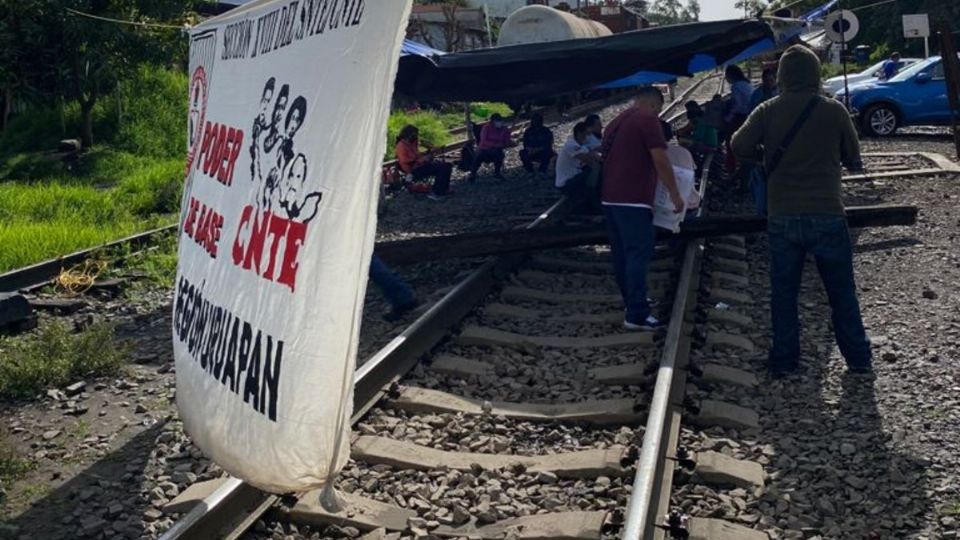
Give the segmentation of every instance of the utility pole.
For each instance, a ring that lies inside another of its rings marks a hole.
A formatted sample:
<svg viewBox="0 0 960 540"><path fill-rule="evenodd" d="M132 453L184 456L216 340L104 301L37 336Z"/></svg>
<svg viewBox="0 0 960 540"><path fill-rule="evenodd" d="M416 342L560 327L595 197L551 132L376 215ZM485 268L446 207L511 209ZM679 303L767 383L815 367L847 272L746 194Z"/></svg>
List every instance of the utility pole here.
<svg viewBox="0 0 960 540"><path fill-rule="evenodd" d="M941 54L949 101L954 141L958 158L960 160L960 130L958 130L958 115L960 115L960 60L957 56L956 45L950 25L945 22L941 21L938 28L941 42Z"/></svg>
<svg viewBox="0 0 960 540"><path fill-rule="evenodd" d="M842 0L838 0L837 6L840 13L840 22L839 20L841 37L841 60L843 69L844 87L844 105L849 111L850 103L846 51L846 31L845 20L843 16L843 4Z"/></svg>

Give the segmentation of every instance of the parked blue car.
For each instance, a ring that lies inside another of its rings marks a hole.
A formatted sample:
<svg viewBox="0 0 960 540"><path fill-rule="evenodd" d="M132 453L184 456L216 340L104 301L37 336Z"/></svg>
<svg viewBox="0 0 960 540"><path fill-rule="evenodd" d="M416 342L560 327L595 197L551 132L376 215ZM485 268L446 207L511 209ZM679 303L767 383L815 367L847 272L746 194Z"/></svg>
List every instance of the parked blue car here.
<svg viewBox="0 0 960 540"><path fill-rule="evenodd" d="M892 134L900 127L910 125L945 125L950 123L950 110L942 60L938 56L914 64L887 81L862 83L849 89L849 108L857 119L864 133L870 136L887 136ZM836 100L844 102L845 92L841 91L836 94Z"/></svg>

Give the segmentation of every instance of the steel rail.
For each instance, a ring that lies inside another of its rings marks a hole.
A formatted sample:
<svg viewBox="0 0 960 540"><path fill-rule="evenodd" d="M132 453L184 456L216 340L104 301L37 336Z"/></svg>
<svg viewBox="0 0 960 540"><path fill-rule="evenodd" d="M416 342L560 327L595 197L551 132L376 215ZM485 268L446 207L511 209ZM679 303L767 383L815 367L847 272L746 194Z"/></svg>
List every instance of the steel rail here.
<svg viewBox="0 0 960 540"><path fill-rule="evenodd" d="M414 367L419 360L443 339L450 328L454 327L490 292L500 279L523 261L525 254L514 254L490 259L479 267L416 320L403 332L372 356L355 371L354 408L351 423L355 423L389 391L393 383ZM278 496L262 492L236 478L229 477L225 484L186 514L161 536L161 540L205 540L211 538L236 539L261 515L279 500ZM563 215L566 209L565 196L540 215L524 228L531 229L550 222ZM609 100L602 100L590 107L610 106ZM624 96L617 96L616 102L623 101ZM706 78L693 86L699 86Z"/></svg>
<svg viewBox="0 0 960 540"><path fill-rule="evenodd" d="M522 254L490 259L478 268L383 348L355 371L354 412L350 423L355 423L389 391L392 384L416 365L422 355L426 354L444 338L448 330L458 324L461 319L475 307L476 303L488 294L503 275L522 262ZM189 512L161 536L161 540L205 540L211 538L234 538L278 500L277 496L265 493L231 476L218 490ZM567 198L563 198L525 227L532 228L554 220L564 212Z"/></svg>
<svg viewBox="0 0 960 540"><path fill-rule="evenodd" d="M621 536L623 540L649 540L654 538L657 532L657 517L669 502L672 471L665 471L669 447L676 445L676 432L679 426L673 406L686 378L686 358L689 352L689 342L686 336L689 324L685 317L695 298L698 286L704 239L697 239L686 243L682 266L659 367L633 484ZM711 154L706 157L701 174L699 190L702 202L696 216L702 216L709 174L715 155Z"/></svg>

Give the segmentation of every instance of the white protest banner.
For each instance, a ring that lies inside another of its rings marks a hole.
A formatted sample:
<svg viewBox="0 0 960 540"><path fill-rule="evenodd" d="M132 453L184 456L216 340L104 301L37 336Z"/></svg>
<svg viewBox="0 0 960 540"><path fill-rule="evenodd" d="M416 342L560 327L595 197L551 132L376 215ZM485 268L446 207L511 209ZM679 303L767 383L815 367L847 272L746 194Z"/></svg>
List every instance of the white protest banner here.
<svg viewBox="0 0 960 540"><path fill-rule="evenodd" d="M360 319L376 226L377 192L391 93L411 0L257 0L197 26L191 33L187 178L182 208L178 267L173 313L173 330L178 406L186 430L202 451L231 474L263 490L279 493L317 489L349 459L349 422Z"/></svg>

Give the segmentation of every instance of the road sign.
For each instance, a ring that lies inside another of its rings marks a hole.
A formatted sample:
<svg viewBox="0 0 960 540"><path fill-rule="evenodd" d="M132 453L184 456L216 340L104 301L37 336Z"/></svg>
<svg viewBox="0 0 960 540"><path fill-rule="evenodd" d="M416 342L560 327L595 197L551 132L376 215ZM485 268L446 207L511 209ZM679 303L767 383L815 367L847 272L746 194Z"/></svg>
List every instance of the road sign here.
<svg viewBox="0 0 960 540"><path fill-rule="evenodd" d="M931 36L930 30L929 19L928 14L912 14L910 15L903 15L903 19L904 38L926 38Z"/></svg>
<svg viewBox="0 0 960 540"><path fill-rule="evenodd" d="M835 43L847 42L852 40L857 34L859 30L859 21L855 14L850 11L845 10L841 10L831 14L826 18L825 25L826 34L829 39Z"/></svg>

